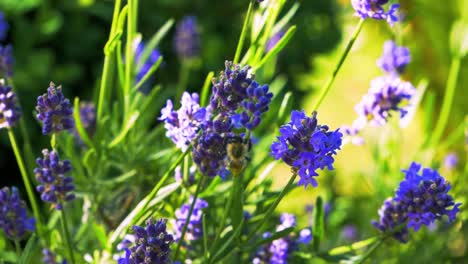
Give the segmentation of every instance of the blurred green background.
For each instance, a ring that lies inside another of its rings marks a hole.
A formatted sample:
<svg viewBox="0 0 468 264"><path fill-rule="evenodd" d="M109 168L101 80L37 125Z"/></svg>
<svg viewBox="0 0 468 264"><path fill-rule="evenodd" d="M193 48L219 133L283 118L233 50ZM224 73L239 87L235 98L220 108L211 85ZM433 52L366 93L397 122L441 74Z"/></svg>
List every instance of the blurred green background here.
<svg viewBox="0 0 468 264"><path fill-rule="evenodd" d="M313 202L319 193L332 203L333 212L328 235L336 241L341 234L332 225L352 224L357 225L360 239L376 234L365 219L376 218L378 209L386 197L390 195L404 174L388 175L380 173L407 167L427 132L425 128L427 121L434 126L442 100L450 64L449 35L453 22L462 17L468 20L468 0L405 0L400 1L406 20L391 28L384 22L368 21L347 59L330 93L320 108L319 119L333 128L352 123L356 116L354 106L368 89L370 80L383 74L375 63L381 54L384 40L393 39L410 48L412 60L403 78L416 85L425 78L429 84L422 104L426 104L427 94L434 94L436 110L429 120L424 120L421 108L409 126L395 135L387 128L370 129L364 133L369 144L362 146L346 145L337 157L335 174L321 175L318 189L298 189L280 205L280 210L303 215L305 205ZM103 60L103 47L108 37L114 1L74 0L61 1L43 0L0 0L0 8L10 24L7 42L13 43L15 57L14 78L36 153L46 144L33 115L36 97L45 91L50 81L63 85L65 94L70 98L77 96L83 99L91 99L96 93ZM310 110L319 90L331 73L341 50L359 21L354 15L349 0L304 0L291 23L297 25L297 31L291 42L279 56L275 75L287 77L287 90L294 92L294 108ZM201 35L202 45L201 64L190 73L188 91L199 91L208 72L223 70L224 61L233 57L247 5L247 0L218 1L200 0L140 0L139 30L147 40L171 17L178 21L187 14L197 16ZM467 258L467 242L465 237L452 233L447 240L451 244L438 245L436 253L432 250L435 246L424 249L424 245L413 244L399 248L408 254L419 253L418 263L429 263L431 254L445 254L456 262ZM159 48L164 56L164 67L156 73L156 81L162 84L168 95L174 94L179 72L180 64L172 48L173 28ZM447 133L463 122L468 109L468 62L465 57L462 64ZM1 186L14 184L18 185L20 177L5 132L0 134L0 156ZM369 145L381 143L383 137L390 138L390 147L380 145L382 152L379 159L391 157L389 164L376 164L375 150ZM281 167L272 175L278 188L286 183L290 170ZM460 143L449 150L459 154L462 168L466 159L464 145ZM424 231L419 234L420 239L435 238ZM436 159L442 161L444 153L438 153ZM466 231L459 222L456 230ZM300 221L304 226L308 220L304 217ZM376 188L375 182L384 185ZM371 178L377 174L381 179ZM363 217L363 211L370 214ZM396 252L386 254L397 256ZM408 257L403 252L401 258ZM441 243L433 239L434 244Z"/></svg>

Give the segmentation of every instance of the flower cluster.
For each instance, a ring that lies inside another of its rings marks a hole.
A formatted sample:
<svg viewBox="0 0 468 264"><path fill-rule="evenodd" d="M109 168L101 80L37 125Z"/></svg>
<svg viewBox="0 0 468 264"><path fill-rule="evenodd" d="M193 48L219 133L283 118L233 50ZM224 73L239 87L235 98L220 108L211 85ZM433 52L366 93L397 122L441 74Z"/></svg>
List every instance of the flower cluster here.
<svg viewBox="0 0 468 264"><path fill-rule="evenodd" d="M4 232L7 238L14 240L19 240L23 238L28 231L33 232L35 229L35 218L27 218L27 210L26 205L21 199L18 191L16 187L12 187L11 190L7 187L3 187L5 188L0 189L0 227Z"/></svg>
<svg viewBox="0 0 468 264"><path fill-rule="evenodd" d="M242 125L251 130L255 128L260 123L262 114L267 111L273 95L269 90L267 85L260 86L254 79L254 75L250 73L250 66L246 66L242 67L229 61L225 61L225 70L221 72L219 77L213 79L213 88L212 95L210 99L210 108L224 115L233 116L237 116L238 125ZM239 114L237 111L243 108Z"/></svg>
<svg viewBox="0 0 468 264"><path fill-rule="evenodd" d="M3 13L3 12L0 11L0 41L2 41L6 39L8 28L9 30L9 25L7 21L6 22L5 17Z"/></svg>
<svg viewBox="0 0 468 264"><path fill-rule="evenodd" d="M66 160L61 161L57 152L44 149L42 152L44 157L36 159L38 167L34 169L35 176L40 184L37 189L41 194L41 198L43 201L51 203L54 208L61 211L64 202L73 200L75 196L73 193L74 188L73 178L66 176L72 169L70 161Z"/></svg>
<svg viewBox="0 0 468 264"><path fill-rule="evenodd" d="M231 120L227 115L222 115L213 121L207 121L202 127L201 134L194 142L192 153L192 157L197 166L202 174L206 176L212 177L219 175L222 177L226 175L225 163L226 153L225 140L231 135L232 125Z"/></svg>
<svg viewBox="0 0 468 264"><path fill-rule="evenodd" d="M276 138L279 140L274 142L271 147L271 155L276 159L281 159L286 163L292 167L295 172L300 176L299 185L304 185L306 188L309 183L316 188L317 182L314 177L318 175L317 170L327 168L331 170L334 161L333 157L341 147L342 141L342 135L338 130L330 132L328 126L318 124L315 111L310 118L302 111L293 111L291 114L291 121L280 128L280 136Z"/></svg>
<svg viewBox="0 0 468 264"><path fill-rule="evenodd" d="M252 261L253 264L269 263L272 264L281 264L288 263L288 259L292 252L298 249L298 243L307 244L312 240L311 230L307 228L300 231L299 237L296 237L293 233L286 236L272 241L270 244L262 246L256 253ZM277 225L276 232L279 232L288 228L296 227L296 218L293 214L283 213L280 217L280 225ZM267 232L263 234L263 238L267 238L271 236L271 233Z"/></svg>
<svg viewBox="0 0 468 264"><path fill-rule="evenodd" d="M11 45L0 45L0 77L11 77L13 74L13 62L14 64L13 50Z"/></svg>
<svg viewBox="0 0 468 264"><path fill-rule="evenodd" d="M176 146L184 152L196 137L201 125L205 123L209 119L210 115L205 108L200 107L198 94L194 93L191 96L188 92L184 92L181 99L181 106L178 111L174 111L172 101L168 100L165 108L161 109L161 117L158 119L164 121L166 130L166 136L172 139Z"/></svg>
<svg viewBox="0 0 468 264"><path fill-rule="evenodd" d="M174 237L176 241L183 239L183 241L192 241L197 240L203 236L203 228L202 223L203 209L208 208L208 203L204 200L200 198L196 199L192 213L187 224L187 230L185 234L185 238L181 238L183 228L186 223L187 218L189 213L193 197L190 197L189 202L190 203L184 204L180 208L175 211L176 220L174 221L175 231Z"/></svg>
<svg viewBox="0 0 468 264"><path fill-rule="evenodd" d="M161 219L155 222L151 217L146 223L146 227L134 226L132 229L135 235L135 241L133 246L125 248L126 253L124 257L120 258L118 261L119 264L129 264L152 263L160 263L162 264L171 263L170 256L170 245L174 242L173 236L166 231L166 219Z"/></svg>
<svg viewBox="0 0 468 264"><path fill-rule="evenodd" d="M416 163L412 163L408 170L402 170L405 174L405 178L400 184L393 199L387 199L379 212L380 218L380 222L374 222L374 226L385 232L396 228L403 225L403 229L398 231L394 236L399 240L403 242L407 242L407 229L412 228L416 231L420 229L421 225L428 226L446 214L450 222L453 222L459 210L460 203L455 203L452 196L447 193L451 187L449 183L435 170L428 168L423 168L421 173L421 165Z"/></svg>
<svg viewBox="0 0 468 264"><path fill-rule="evenodd" d="M364 95L360 103L356 105L355 109L358 114L357 127L362 128L369 122L370 124L380 126L385 124L391 116L393 112L397 112L402 119L408 112L409 102L416 92L416 90L412 84L401 80L401 79L388 76L385 77L378 77L371 82L371 87L367 94Z"/></svg>
<svg viewBox="0 0 468 264"><path fill-rule="evenodd" d="M139 41L135 46L135 63L137 66L136 81L137 83L143 79L143 78L148 72L153 65L158 61L161 56L161 54L159 50L155 49L150 52L148 59L147 57L145 61L143 61L144 58L142 57L145 46L144 42Z"/></svg>
<svg viewBox="0 0 468 264"><path fill-rule="evenodd" d="M42 261L43 264L67 264L67 262L64 258L61 262L57 261L57 257L55 253L48 249L43 249L42 252L43 256Z"/></svg>
<svg viewBox="0 0 468 264"><path fill-rule="evenodd" d="M18 121L21 116L21 110L17 103L17 99L16 95L12 90L11 86L6 86L3 84L3 80L0 80L0 129L5 128L10 128L14 126Z"/></svg>
<svg viewBox="0 0 468 264"><path fill-rule="evenodd" d="M37 116L38 120L42 122L42 133L45 135L53 133L58 133L64 130L68 130L74 127L73 115L73 111L69 100L63 95L61 86L56 87L52 81L48 88L46 93L38 97L36 109L38 113Z"/></svg>
<svg viewBox="0 0 468 264"><path fill-rule="evenodd" d="M191 59L197 57L200 52L200 36L199 32L197 28L197 19L193 16L184 17L182 21L177 24L174 40L174 47L176 52L178 56L181 60Z"/></svg>
<svg viewBox="0 0 468 264"><path fill-rule="evenodd" d="M399 4L391 4L387 12L384 7L388 2L388 0L351 0L352 5L355 10L357 15L363 19L370 18L380 20L386 20L389 24L393 24L393 23L398 21L399 19L397 15L397 11L399 7Z"/></svg>
<svg viewBox="0 0 468 264"><path fill-rule="evenodd" d="M398 75L402 73L407 65L411 60L410 52L408 48L403 46L397 46L395 42L389 40L384 43L384 51L382 57L377 60L377 65L386 73L394 75Z"/></svg>

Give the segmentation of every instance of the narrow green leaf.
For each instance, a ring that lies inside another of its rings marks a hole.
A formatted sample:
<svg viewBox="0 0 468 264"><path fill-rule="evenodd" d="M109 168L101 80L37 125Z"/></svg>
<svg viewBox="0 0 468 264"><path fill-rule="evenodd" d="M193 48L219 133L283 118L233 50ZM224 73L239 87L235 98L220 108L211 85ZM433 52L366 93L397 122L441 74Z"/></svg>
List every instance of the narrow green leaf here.
<svg viewBox="0 0 468 264"><path fill-rule="evenodd" d="M120 41L121 37L123 33L122 31L117 31L107 42L104 47L104 54L107 56L111 55L110 54L114 49L118 41Z"/></svg>
<svg viewBox="0 0 468 264"><path fill-rule="evenodd" d="M28 263L32 263L31 258L33 254L33 251L38 247L37 244L37 238L35 234L33 234L29 239L27 242L27 243L23 250L20 258L18 261L18 263L23 264Z"/></svg>
<svg viewBox="0 0 468 264"><path fill-rule="evenodd" d="M155 64L153 64L146 74L143 77L139 82L135 85L134 90L138 90L146 81L149 77L150 78L153 73L157 71L157 70L161 64L163 59L163 56L160 56Z"/></svg>
<svg viewBox="0 0 468 264"><path fill-rule="evenodd" d="M117 137L116 136L109 145L109 148L112 148L119 144L125 137L130 130L135 124L140 114L140 112L136 111L131 115L123 129Z"/></svg>
<svg viewBox="0 0 468 264"><path fill-rule="evenodd" d="M295 14L299 8L300 5L297 1L289 10L275 25L272 30L272 34L276 34L277 33L282 29L286 27L286 26Z"/></svg>
<svg viewBox="0 0 468 264"><path fill-rule="evenodd" d="M292 94L292 92L288 91L283 98L278 114L277 123L278 125L282 125L284 123L286 116L287 112L288 113L290 112L288 111L292 102L291 100Z"/></svg>
<svg viewBox="0 0 468 264"><path fill-rule="evenodd" d="M215 254L213 254L214 256L212 261L209 262L211 263L218 263L217 261L219 257L221 257L225 255L230 246L240 233L243 227L244 221L244 219L242 219L242 220L237 228L238 229L235 229L233 233L225 242Z"/></svg>
<svg viewBox="0 0 468 264"><path fill-rule="evenodd" d="M200 101L200 105L203 107L207 106L208 98L212 82L212 80L214 76L214 72L212 71L210 72L209 72L205 80L202 90Z"/></svg>
<svg viewBox="0 0 468 264"><path fill-rule="evenodd" d="M73 115L76 129L80 137L83 141L83 142L87 144L89 148L94 149L95 149L95 147L93 143L89 137L83 126L80 115L80 107L79 98L75 96L74 103L74 108Z"/></svg>
<svg viewBox="0 0 468 264"><path fill-rule="evenodd" d="M125 23L128 13L128 5L125 5L120 12L118 16L118 19L116 31L121 31L123 32L125 27Z"/></svg>
<svg viewBox="0 0 468 264"><path fill-rule="evenodd" d="M339 255L347 253L361 249L370 245L376 241L377 241L378 237L372 237L367 239L353 243L349 245L336 247L328 251L328 255L334 256L335 255Z"/></svg>
<svg viewBox="0 0 468 264"><path fill-rule="evenodd" d="M319 249L320 244L324 236L324 216L323 201L322 199L319 195L316 200L316 202L314 210L314 216L313 237L313 247L315 251L318 251Z"/></svg>
<svg viewBox="0 0 468 264"><path fill-rule="evenodd" d="M146 44L142 53L139 61L136 68L138 70L140 70L144 63L146 62L150 55L153 50L157 47L159 43L162 39L168 32L174 23L174 19L170 19L154 34L150 41Z"/></svg>
<svg viewBox="0 0 468 264"><path fill-rule="evenodd" d="M290 27L283 37L278 42L262 59L259 63L253 66L253 72L261 67L267 62L279 53L287 44L289 42L296 31L296 27L295 25L291 27Z"/></svg>
<svg viewBox="0 0 468 264"><path fill-rule="evenodd" d="M95 150L93 149L91 149L87 151L83 157L83 164L89 171L93 171L93 168L95 168L97 161L97 155Z"/></svg>

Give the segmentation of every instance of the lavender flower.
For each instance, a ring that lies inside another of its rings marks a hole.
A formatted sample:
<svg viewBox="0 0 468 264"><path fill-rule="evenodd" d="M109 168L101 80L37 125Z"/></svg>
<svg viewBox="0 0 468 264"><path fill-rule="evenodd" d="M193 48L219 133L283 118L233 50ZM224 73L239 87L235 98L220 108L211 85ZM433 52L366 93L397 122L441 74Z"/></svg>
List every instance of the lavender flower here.
<svg viewBox="0 0 468 264"><path fill-rule="evenodd" d="M13 66L14 60L12 46L10 45L0 45L0 77L11 77L13 74Z"/></svg>
<svg viewBox="0 0 468 264"><path fill-rule="evenodd" d="M0 129L5 128L10 128L14 126L18 121L21 116L21 110L17 103L17 99L16 94L12 90L11 86L5 86L2 79L0 79Z"/></svg>
<svg viewBox="0 0 468 264"><path fill-rule="evenodd" d="M145 46L144 42L138 41L135 46L135 63L137 66L136 83L137 83L143 79L143 78L148 72L153 65L158 61L161 56L161 54L159 50L155 49L151 52L149 56L146 60L147 61L142 61L143 59L142 57Z"/></svg>
<svg viewBox="0 0 468 264"><path fill-rule="evenodd" d="M408 242L408 229L412 227L414 231L418 231L422 225L429 226L439 219L446 215L451 223L454 221L459 210L461 203L455 203L452 196L447 193L451 187L449 183L435 170L428 168L423 168L421 173L421 165L413 162L410 166L408 170L402 170L405 174L405 179L401 182L394 198L387 199L379 212L380 218L379 222L373 220L373 225L380 230L384 232L395 231L396 228L400 228L393 236L401 242Z"/></svg>
<svg viewBox="0 0 468 264"><path fill-rule="evenodd" d="M276 45L281 39L284 36L285 32L284 30L281 30L276 33L267 41L266 46L266 50L267 52L274 48Z"/></svg>
<svg viewBox="0 0 468 264"><path fill-rule="evenodd" d="M86 133L90 136L94 135L96 128L96 109L94 103L90 102L81 102L80 105L80 119L83 127ZM76 129L77 128L73 128L73 134L80 145L83 144L82 140L79 135Z"/></svg>
<svg viewBox="0 0 468 264"><path fill-rule="evenodd" d="M291 121L280 128L280 136L276 138L279 139L271 145L271 155L276 159L281 159L287 164L291 166L294 172L297 172L300 177L298 184L307 187L308 183L316 188L317 182L314 177L318 176L317 169L323 170L326 166L330 170L334 169L332 165L334 161L333 157L340 148L342 141L342 135L338 130L330 132L328 126L318 124L315 111L311 117L307 117L303 111L293 111L291 114Z"/></svg>
<svg viewBox="0 0 468 264"><path fill-rule="evenodd" d="M458 163L458 157L456 153L452 152L452 153L447 154L444 160L444 165L447 169L452 170L456 168Z"/></svg>
<svg viewBox="0 0 468 264"><path fill-rule="evenodd" d="M181 99L181 107L176 111L173 110L173 104L171 100L167 101L166 107L161 110L161 116L159 119L165 121L166 136L172 139L176 146L184 152L196 137L201 125L209 119L210 115L205 108L200 107L198 94L194 93L191 96L188 92L184 92Z"/></svg>
<svg viewBox="0 0 468 264"><path fill-rule="evenodd" d="M200 52L200 36L199 32L197 28L197 22L196 17L192 16L187 16L182 19L177 25L174 40L174 47L177 54L180 59L183 60L191 59L198 56Z"/></svg>
<svg viewBox="0 0 468 264"><path fill-rule="evenodd" d="M313 239L312 232L310 228L303 228L299 233L298 242L304 244L309 244L312 240Z"/></svg>
<svg viewBox="0 0 468 264"><path fill-rule="evenodd" d="M19 240L23 238L28 231L33 232L35 229L35 218L27 218L27 210L26 205L21 199L19 195L18 189L16 187L12 187L11 190L7 187L3 187L5 188L0 189L0 227L4 232L7 238L14 240Z"/></svg>
<svg viewBox="0 0 468 264"><path fill-rule="evenodd" d="M34 169L35 177L41 185L37 186L37 191L41 192L41 198L43 201L51 203L54 208L58 210L61 210L65 202L73 200L76 197L73 193L74 188L73 182L73 178L66 176L71 170L71 165L70 161L66 160L61 161L57 152L53 150L49 152L46 148L42 152L44 157L36 159L38 167Z"/></svg>
<svg viewBox="0 0 468 264"><path fill-rule="evenodd" d="M211 177L218 175L220 175L222 178L227 175L225 165L226 151L225 142L227 137L232 134L232 124L230 118L225 115L221 115L211 122L211 120L202 125L201 135L195 140L192 152L192 157L197 166L202 174Z"/></svg>
<svg viewBox="0 0 468 264"><path fill-rule="evenodd" d="M378 212L380 217L379 221L372 220L372 225L378 229L383 232L394 232L393 237L403 243L405 243L408 241L409 233L408 228L405 224L407 220L406 206L402 203L391 198L389 198L384 201L384 203ZM399 230L395 232L395 228L399 228Z"/></svg>
<svg viewBox="0 0 468 264"><path fill-rule="evenodd" d="M118 260L118 264L129 264L152 263L160 263L162 264L171 263L169 256L171 251L169 246L174 242L173 236L166 232L166 219L161 219L156 222L151 217L146 223L146 227L133 226L132 230L136 236L134 246L125 248L126 255Z"/></svg>
<svg viewBox="0 0 468 264"><path fill-rule="evenodd" d="M407 205L408 227L412 227L416 232L420 227L422 223L427 226L444 215L448 216L450 222L454 221L459 209L460 203L455 203L452 196L448 194L451 186L437 171L429 168L423 168L421 174L418 173L421 169L421 165L413 162L410 166L408 170L402 170L406 173L405 178L400 184L399 188L396 192L395 200Z"/></svg>
<svg viewBox="0 0 468 264"><path fill-rule="evenodd" d="M202 221L203 209L208 208L208 203L204 200L200 198L197 198L191 215L188 222L187 230L183 239L185 243L185 241L192 241L197 240L203 236L203 230ZM176 220L174 224L175 226L175 233L174 237L177 242L181 238L183 226L185 225L190 209L191 204L194 198L190 196L189 203L183 205L175 211Z"/></svg>
<svg viewBox="0 0 468 264"><path fill-rule="evenodd" d="M57 257L55 253L48 249L43 249L42 252L43 256L42 261L42 263L47 264L67 264L67 262L64 258L61 262L57 261Z"/></svg>
<svg viewBox="0 0 468 264"><path fill-rule="evenodd" d="M397 46L395 42L389 40L384 43L384 51L382 57L377 61L377 65L385 72L390 74L397 75L402 74L406 66L411 60L409 49L406 47L401 46Z"/></svg>
<svg viewBox="0 0 468 264"><path fill-rule="evenodd" d="M384 5L388 3L388 0L351 0L351 3L356 12L356 15L363 19L370 18L380 20L385 20L391 25L399 20L396 13L399 7L399 4L391 4L387 12L386 10L385 12Z"/></svg>
<svg viewBox="0 0 468 264"><path fill-rule="evenodd" d="M55 83L51 82L48 88L46 93L38 97L36 109L38 112L37 116L38 120L42 122L42 133L45 135L53 133L58 133L64 130L68 130L74 127L73 115L73 111L69 100L63 95L61 86L55 87Z"/></svg>
<svg viewBox="0 0 468 264"><path fill-rule="evenodd" d="M408 108L409 102L415 94L416 90L411 83L403 81L399 78L387 77L378 77L371 82L371 87L367 94L364 95L360 103L356 105L355 109L359 116L356 122L356 128L361 129L368 122L373 125L381 126L385 124L391 116L393 111L398 113L402 119L408 112Z"/></svg>
<svg viewBox="0 0 468 264"><path fill-rule="evenodd" d="M0 10L0 41L2 41L6 39L8 28L9 30L9 25L5 18L4 14Z"/></svg>
<svg viewBox="0 0 468 264"><path fill-rule="evenodd" d="M217 111L214 113L223 113L224 115L233 116L236 126L243 126L250 130L254 129L260 123L262 114L267 111L273 95L269 90L267 85L260 86L254 79L254 75L249 73L250 66L246 66L242 67L229 61L225 61L225 69L217 79L213 79L213 91L210 100L210 106L212 110Z"/></svg>
<svg viewBox="0 0 468 264"><path fill-rule="evenodd" d="M297 242L302 243L308 240L310 243L311 235L304 233L297 241L294 235L290 234L286 236L272 241L269 245L265 245L260 248L253 259L252 263L257 264L263 263L278 264L288 263L288 258L292 252L297 249ZM280 225L277 226L276 231L278 232L288 228L296 226L296 219L294 215L283 213L280 217ZM272 235L269 232L263 234L264 239Z"/></svg>

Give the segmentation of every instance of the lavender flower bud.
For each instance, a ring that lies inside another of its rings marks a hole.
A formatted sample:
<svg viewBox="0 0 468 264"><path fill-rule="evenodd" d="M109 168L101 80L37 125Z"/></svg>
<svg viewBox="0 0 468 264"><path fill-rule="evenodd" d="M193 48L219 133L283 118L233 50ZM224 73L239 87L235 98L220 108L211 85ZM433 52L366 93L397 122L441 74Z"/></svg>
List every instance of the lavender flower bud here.
<svg viewBox="0 0 468 264"><path fill-rule="evenodd" d="M14 126L18 121L21 116L21 110L17 103L16 93L13 92L11 86L4 86L3 79L0 79L0 129L5 128L10 128Z"/></svg>
<svg viewBox="0 0 468 264"><path fill-rule="evenodd" d="M58 133L64 130L68 130L74 127L73 115L73 111L69 100L63 95L61 86L55 87L55 83L51 82L48 88L46 93L38 97L36 109L38 113L37 117L42 123L42 134L47 135L53 133Z"/></svg>

